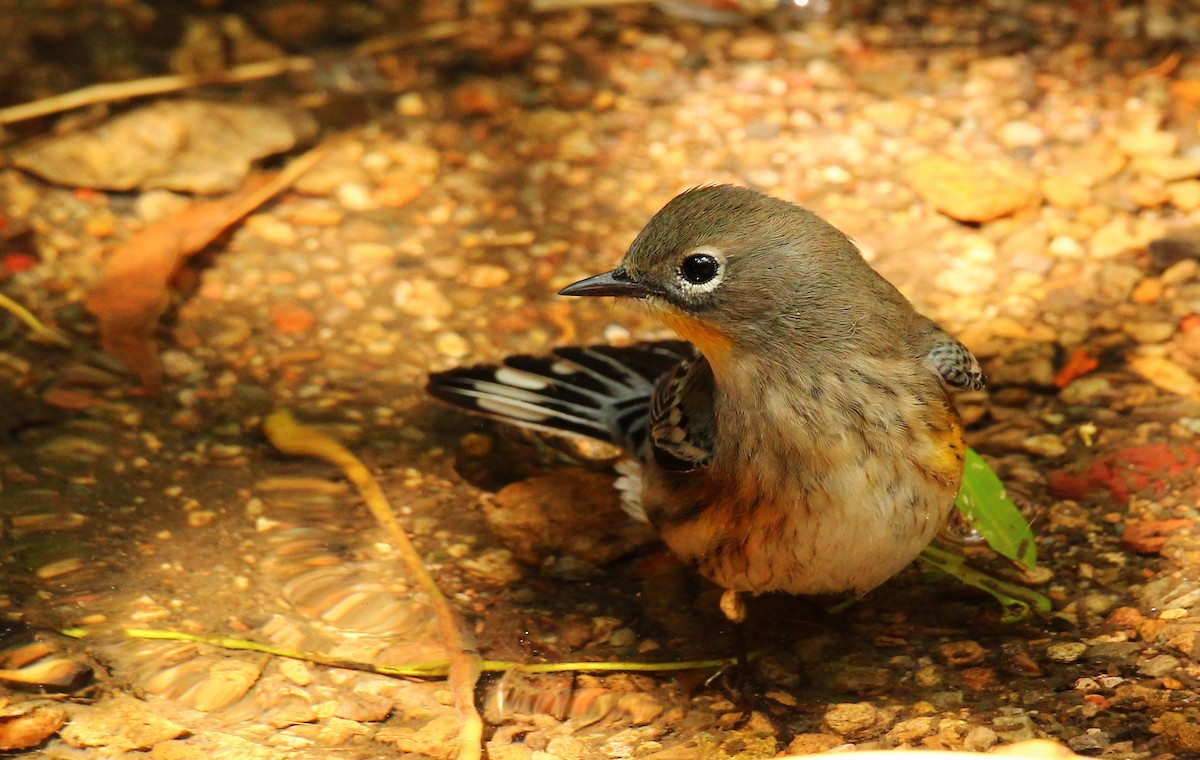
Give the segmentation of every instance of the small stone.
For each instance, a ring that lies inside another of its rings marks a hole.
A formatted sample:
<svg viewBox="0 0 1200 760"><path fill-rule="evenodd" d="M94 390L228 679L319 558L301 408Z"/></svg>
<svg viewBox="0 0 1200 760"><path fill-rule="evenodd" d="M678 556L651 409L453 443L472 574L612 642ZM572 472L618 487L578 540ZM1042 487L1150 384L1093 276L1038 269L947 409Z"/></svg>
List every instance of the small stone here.
<svg viewBox="0 0 1200 760"><path fill-rule="evenodd" d="M1167 201L1180 210L1187 212L1200 210L1200 180L1191 179L1182 181L1168 183L1166 187Z"/></svg>
<svg viewBox="0 0 1200 760"><path fill-rule="evenodd" d="M1171 264L1162 272L1159 279L1164 286L1180 285L1194 278L1200 270L1200 262L1190 258L1185 259Z"/></svg>
<svg viewBox="0 0 1200 760"><path fill-rule="evenodd" d="M34 702L19 704L7 704L0 708L0 751L9 751L29 749L39 745L61 728L67 720L67 713L61 706L42 702Z"/></svg>
<svg viewBox="0 0 1200 760"><path fill-rule="evenodd" d="M996 691L1001 688L996 671L989 667L969 667L962 670L960 676L963 686L973 692Z"/></svg>
<svg viewBox="0 0 1200 760"><path fill-rule="evenodd" d="M731 58L742 60L766 60L774 55L775 47L775 37L763 34L754 35L738 35L729 45L727 51Z"/></svg>
<svg viewBox="0 0 1200 760"><path fill-rule="evenodd" d="M1000 715L993 719L992 728L1000 739L1007 743L1013 743L1032 740L1036 738L1036 733L1031 717L1019 708L1000 708Z"/></svg>
<svg viewBox="0 0 1200 760"><path fill-rule="evenodd" d="M1113 257L1138 247L1138 241L1133 232L1129 219L1123 216L1118 216L1097 230L1088 241L1088 249L1092 256L1103 259Z"/></svg>
<svg viewBox="0 0 1200 760"><path fill-rule="evenodd" d="M464 83L454 90L452 97L453 106L460 115L471 116L490 115L498 112L506 106L508 99L494 80L483 78L476 78Z"/></svg>
<svg viewBox="0 0 1200 760"><path fill-rule="evenodd" d="M1141 350L1127 359L1130 368L1141 377L1163 390L1179 395L1200 398L1200 382L1185 367L1166 357L1152 355Z"/></svg>
<svg viewBox="0 0 1200 760"><path fill-rule="evenodd" d="M1042 191L1048 203L1054 207L1066 209L1081 209L1091 204L1092 194L1089 188L1083 184L1069 177L1057 176L1052 176L1044 179L1041 184Z"/></svg>
<svg viewBox="0 0 1200 760"><path fill-rule="evenodd" d="M1085 253L1085 249L1077 239L1064 235L1059 235L1052 238L1047 250L1054 256L1064 258L1079 258Z"/></svg>
<svg viewBox="0 0 1200 760"><path fill-rule="evenodd" d="M1034 147L1042 144L1045 139L1045 131L1040 127L1024 120L1005 123L1000 130L999 136L1002 143L1008 148L1029 147Z"/></svg>
<svg viewBox="0 0 1200 760"><path fill-rule="evenodd" d="M977 642L970 640L965 640L940 645L937 650L938 654L942 660L952 667L965 667L969 665L975 665L983 662L986 656L986 650Z"/></svg>
<svg viewBox="0 0 1200 760"><path fill-rule="evenodd" d="M992 728L985 726L975 726L970 729L964 738L963 745L964 749L971 752L986 752L990 750L998 743L999 739L996 733Z"/></svg>
<svg viewBox="0 0 1200 760"><path fill-rule="evenodd" d="M1200 177L1200 158L1192 158L1157 156L1143 159L1138 162L1138 168L1150 175L1167 182L1173 182Z"/></svg>
<svg viewBox="0 0 1200 760"><path fill-rule="evenodd" d="M1009 215L1037 204L1040 199L1040 191L1034 178L1025 170L1014 165L997 163L965 163L939 156L932 156L917 162L908 169L908 179L919 196L940 211L957 220L968 222L985 222Z"/></svg>
<svg viewBox="0 0 1200 760"><path fill-rule="evenodd" d="M1153 678L1160 678L1171 674L1179 670L1182 664L1179 659L1171 655L1165 654L1161 654L1152 658L1138 667L1138 673L1145 676Z"/></svg>
<svg viewBox="0 0 1200 760"><path fill-rule="evenodd" d="M1193 521L1186 518L1179 518L1167 520L1129 520L1126 524L1121 539L1121 545L1141 554L1154 554L1161 551L1170 537L1180 531L1186 531L1193 526Z"/></svg>
<svg viewBox="0 0 1200 760"><path fill-rule="evenodd" d="M1163 283L1160 279L1153 277L1147 277L1138 282L1130 296L1130 300L1134 303L1141 304L1149 304L1158 301L1162 296L1164 289Z"/></svg>
<svg viewBox="0 0 1200 760"><path fill-rule="evenodd" d="M786 755L799 755L804 756L820 754L841 746L846 743L840 738L829 734L817 733L803 733L795 736L786 749Z"/></svg>
<svg viewBox="0 0 1200 760"><path fill-rule="evenodd" d="M377 205L366 185L355 182L347 182L338 186L335 191L335 196L340 205L350 211L367 211L374 210Z"/></svg>
<svg viewBox="0 0 1200 760"><path fill-rule="evenodd" d="M1127 322L1122 327L1123 332L1136 342L1143 345L1161 343L1170 339L1175 333L1176 325L1169 322Z"/></svg>
<svg viewBox="0 0 1200 760"><path fill-rule="evenodd" d="M491 760L535 760L535 751L525 743L503 743L496 741L489 741L486 745L486 756ZM538 753L546 756L549 753Z"/></svg>
<svg viewBox="0 0 1200 760"><path fill-rule="evenodd" d="M334 713L337 718L361 722L379 722L385 720L392 711L393 707L392 700L381 695L366 693L352 693L339 700Z"/></svg>
<svg viewBox="0 0 1200 760"><path fill-rule="evenodd" d="M1174 152L1178 144L1178 139L1174 133L1160 131L1140 130L1132 132L1127 132L1118 136L1117 145L1122 152L1131 157L1152 156L1167 156Z"/></svg>
<svg viewBox="0 0 1200 760"><path fill-rule="evenodd" d="M434 346L439 354L453 358L462 358L466 356L470 353L470 345L465 338L457 333L451 332L446 332L438 334L434 341Z"/></svg>
<svg viewBox="0 0 1200 760"><path fill-rule="evenodd" d="M511 552L506 549L491 549L483 552L475 558L465 559L459 563L461 567L471 574L483 579L502 584L512 583L522 578L522 571L514 560Z"/></svg>
<svg viewBox="0 0 1200 760"><path fill-rule="evenodd" d="M886 738L896 744L913 744L934 733L938 718L931 716L922 716L897 722L886 734Z"/></svg>
<svg viewBox="0 0 1200 760"><path fill-rule="evenodd" d="M93 709L75 716L71 722L61 733L63 740L73 747L102 747L125 751L144 750L157 744L177 737L186 732L186 728L159 715L152 704L127 696L122 695L98 703Z"/></svg>
<svg viewBox="0 0 1200 760"><path fill-rule="evenodd" d="M1088 645L1081 642L1056 642L1051 644L1047 647L1046 654L1047 658L1055 662L1066 664L1079 660L1087 650Z"/></svg>
<svg viewBox="0 0 1200 760"><path fill-rule="evenodd" d="M1113 390L1111 382L1106 377L1096 376L1086 376L1073 381L1061 390L1059 394L1064 403L1071 404L1091 405L1097 402L1101 397L1110 395Z"/></svg>
<svg viewBox="0 0 1200 760"><path fill-rule="evenodd" d="M425 279L414 279L399 282L393 291L393 303L404 313L410 316L426 316L440 319L450 316L454 310L453 304L442 293L435 282Z"/></svg>
<svg viewBox="0 0 1200 760"><path fill-rule="evenodd" d="M881 734L887 727L890 722L889 716L870 703L861 702L857 703L842 703L833 705L824 715L823 726L832 733L851 741L860 741L873 738Z"/></svg>
<svg viewBox="0 0 1200 760"><path fill-rule="evenodd" d="M1168 748L1183 757L1195 757L1200 756L1200 724L1187 721L1181 721L1170 724L1162 731L1161 736Z"/></svg>
<svg viewBox="0 0 1200 760"><path fill-rule="evenodd" d="M1098 141L1089 143L1065 158L1059 165L1058 175L1071 180L1089 188L1100 185L1120 173L1127 161L1124 154L1112 144Z"/></svg>
<svg viewBox="0 0 1200 760"><path fill-rule="evenodd" d="M470 287L480 289L490 289L498 287L508 282L511 278L510 272L502 266L486 264L472 266L466 273L465 282Z"/></svg>
<svg viewBox="0 0 1200 760"><path fill-rule="evenodd" d="M1051 433L1028 436L1022 443L1022 447L1029 452L1044 457L1054 457L1061 456L1067 452L1067 448L1058 435Z"/></svg>
<svg viewBox="0 0 1200 760"><path fill-rule="evenodd" d="M351 260L369 262L387 262L395 258L396 254L395 250L392 246L375 242L357 242L348 244L345 249L348 256Z"/></svg>
<svg viewBox="0 0 1200 760"><path fill-rule="evenodd" d="M1085 733L1068 739L1068 745L1074 750L1078 752L1095 753L1103 752L1110 744L1110 740L1107 733L1097 728L1088 728Z"/></svg>

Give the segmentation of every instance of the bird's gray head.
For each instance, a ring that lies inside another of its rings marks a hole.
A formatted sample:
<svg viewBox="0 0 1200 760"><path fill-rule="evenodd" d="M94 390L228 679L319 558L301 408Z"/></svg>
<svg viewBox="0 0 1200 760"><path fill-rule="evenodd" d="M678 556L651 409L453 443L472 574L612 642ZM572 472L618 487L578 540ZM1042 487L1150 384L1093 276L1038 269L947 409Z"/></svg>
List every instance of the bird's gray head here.
<svg viewBox="0 0 1200 760"><path fill-rule="evenodd" d="M902 297L864 262L852 240L809 210L746 188L719 185L701 187L682 193L660 210L637 236L618 269L574 284L561 291L567 295L611 295L639 298L658 311L675 330L709 354L707 347L770 349L779 343L822 342L854 330L862 314L871 311L881 296L888 300Z"/></svg>

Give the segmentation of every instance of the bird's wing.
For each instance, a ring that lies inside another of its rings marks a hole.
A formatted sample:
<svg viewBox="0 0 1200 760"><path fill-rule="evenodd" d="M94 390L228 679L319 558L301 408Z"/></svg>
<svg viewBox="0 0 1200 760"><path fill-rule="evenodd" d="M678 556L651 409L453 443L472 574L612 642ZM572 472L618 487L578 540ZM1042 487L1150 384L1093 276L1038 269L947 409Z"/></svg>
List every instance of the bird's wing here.
<svg viewBox="0 0 1200 760"><path fill-rule="evenodd" d="M430 375L426 390L434 397L461 408L520 427L556 434L578 435L614 443L636 453L644 447L648 432L648 409L659 380L681 362L694 354L693 346L681 341L658 341L619 347L601 345L555 349L549 356L516 355L506 358L501 365L478 365Z"/></svg>
<svg viewBox="0 0 1200 760"><path fill-rule="evenodd" d="M982 390L985 385L985 378L979 362L963 344L936 325L931 322L931 344L925 359L937 372L950 387L960 390Z"/></svg>
<svg viewBox="0 0 1200 760"><path fill-rule="evenodd" d="M659 466L666 470L680 472L706 467L711 463L715 430L713 407L714 382L711 367L702 355L696 353L677 365L672 372L661 380L655 392L649 410L649 434L650 452Z"/></svg>

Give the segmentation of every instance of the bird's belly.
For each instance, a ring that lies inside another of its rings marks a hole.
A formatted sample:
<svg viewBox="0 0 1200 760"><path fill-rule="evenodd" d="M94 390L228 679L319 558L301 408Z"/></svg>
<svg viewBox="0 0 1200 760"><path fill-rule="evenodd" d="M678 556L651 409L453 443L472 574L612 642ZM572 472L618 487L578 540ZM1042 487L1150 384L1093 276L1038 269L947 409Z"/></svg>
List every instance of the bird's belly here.
<svg viewBox="0 0 1200 760"><path fill-rule="evenodd" d="M749 463L684 481L663 473L648 473L643 498L662 537L671 550L717 584L733 590L755 592L782 591L797 594L819 594L869 591L898 573L928 545L952 509L961 477L961 433L955 424L955 436L936 447L921 447L933 457L893 452L843 460L843 466L835 466L836 456L818 470L808 469L783 475L762 470L779 465ZM667 511L655 509L656 504L691 504L691 509Z"/></svg>

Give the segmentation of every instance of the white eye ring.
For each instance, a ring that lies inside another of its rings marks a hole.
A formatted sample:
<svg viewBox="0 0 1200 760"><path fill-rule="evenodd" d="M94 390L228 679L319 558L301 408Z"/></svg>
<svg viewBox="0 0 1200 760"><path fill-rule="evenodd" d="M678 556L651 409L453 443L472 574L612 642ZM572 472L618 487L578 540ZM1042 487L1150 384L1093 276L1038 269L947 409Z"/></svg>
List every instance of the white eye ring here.
<svg viewBox="0 0 1200 760"><path fill-rule="evenodd" d="M681 261L678 272L679 287L684 294L693 295L710 293L720 286L724 278L727 262L725 254L720 250L710 246L701 246L689 252Z"/></svg>

